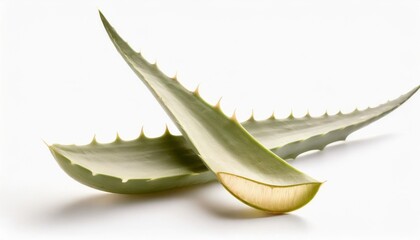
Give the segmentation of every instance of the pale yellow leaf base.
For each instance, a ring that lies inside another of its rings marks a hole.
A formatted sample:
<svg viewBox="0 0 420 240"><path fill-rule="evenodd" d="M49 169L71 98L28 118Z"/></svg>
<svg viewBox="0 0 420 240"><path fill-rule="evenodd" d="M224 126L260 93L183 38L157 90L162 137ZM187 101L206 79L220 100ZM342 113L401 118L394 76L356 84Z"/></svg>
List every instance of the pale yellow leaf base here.
<svg viewBox="0 0 420 240"><path fill-rule="evenodd" d="M239 176L233 174L218 172L217 176L225 188L233 195L246 204L262 210L274 213L283 213L295 210L305 205L314 197L322 183L310 183L285 186L279 186L269 185Z"/></svg>

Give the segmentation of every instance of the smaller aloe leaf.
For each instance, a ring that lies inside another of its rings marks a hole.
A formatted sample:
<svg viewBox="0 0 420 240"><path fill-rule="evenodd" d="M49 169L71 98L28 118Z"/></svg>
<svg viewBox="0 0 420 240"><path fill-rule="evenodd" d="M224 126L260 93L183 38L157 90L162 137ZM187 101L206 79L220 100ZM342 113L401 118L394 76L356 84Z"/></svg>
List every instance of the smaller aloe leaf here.
<svg viewBox="0 0 420 240"><path fill-rule="evenodd" d="M250 206L266 211L279 213L292 211L305 205L315 196L322 182L320 182L294 168L282 159L271 152L258 142L236 121L228 118L220 111L211 106L199 97L186 89L175 80L166 76L156 66L149 63L139 54L133 51L129 45L121 38L104 17L100 13L103 24L116 48L132 69L152 93L180 130L196 154L198 154L210 170L215 173L220 183L231 193L240 200Z"/></svg>
<svg viewBox="0 0 420 240"><path fill-rule="evenodd" d="M186 142L182 137L166 134L158 138L147 138L142 134L138 139L131 141L125 141L121 140L106 144L97 143L95 139L90 144L82 146L72 145L59 145L55 144L49 146L51 152L63 170L74 179L88 186L101 190L109 192L129 194L134 194L147 193L171 189L210 181L214 179L213 173L209 172L201 160L190 148L186 147Z"/></svg>
<svg viewBox="0 0 420 240"><path fill-rule="evenodd" d="M215 179L214 175L208 171L201 159L192 150L182 136L174 136L167 132L159 138L147 138L142 131L138 139L127 141L116 141L112 143L99 144L94 138L90 144L82 146L72 145L60 145L56 144L48 146L59 164L69 176L84 184L108 192L138 194L165 190L207 182ZM344 139L353 132L377 120L397 108L407 100L417 91L419 86L409 92L394 100L376 107L361 111L357 110L349 114L324 115L314 118L309 116L302 118L291 117L284 119L271 118L261 121L249 120L241 123L244 128L263 144L282 158L286 159L293 158L306 151L317 149L323 149L327 144Z"/></svg>

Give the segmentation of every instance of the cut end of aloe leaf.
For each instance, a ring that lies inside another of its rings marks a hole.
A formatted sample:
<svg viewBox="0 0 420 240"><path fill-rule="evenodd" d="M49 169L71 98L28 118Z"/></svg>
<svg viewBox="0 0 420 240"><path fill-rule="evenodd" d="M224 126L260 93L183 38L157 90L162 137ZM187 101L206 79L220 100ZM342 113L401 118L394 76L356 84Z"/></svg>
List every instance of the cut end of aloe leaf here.
<svg viewBox="0 0 420 240"><path fill-rule="evenodd" d="M296 210L302 207L312 200L318 191L322 183L320 182L315 182L295 185L283 186L277 186L269 185L239 176L233 174L218 172L217 176L219 180L227 190L237 198L246 204L258 209L274 213L284 213Z"/></svg>

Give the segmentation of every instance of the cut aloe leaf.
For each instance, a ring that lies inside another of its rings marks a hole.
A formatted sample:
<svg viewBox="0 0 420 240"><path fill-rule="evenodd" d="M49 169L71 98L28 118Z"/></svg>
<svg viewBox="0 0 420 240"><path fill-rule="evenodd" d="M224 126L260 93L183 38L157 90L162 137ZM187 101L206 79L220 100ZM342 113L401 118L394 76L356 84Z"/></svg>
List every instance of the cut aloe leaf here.
<svg viewBox="0 0 420 240"><path fill-rule="evenodd" d="M217 177L219 182L233 195L248 205L266 211L279 213L292 211L306 205L315 195L322 183L294 168L282 159L266 148L253 138L234 118L229 119L218 109L211 106L198 96L181 86L178 81L165 75L158 69L156 64L150 64L140 54L135 52L116 32L101 13L102 21L114 45L132 69L149 89L177 126L195 153L199 155L205 164Z"/></svg>
<svg viewBox="0 0 420 240"><path fill-rule="evenodd" d="M118 139L114 143L100 144L94 139L92 143L84 146L70 145L60 145L56 144L49 146L51 151L60 165L66 173L81 183L103 191L118 193L135 194L166 190L210 181L216 179L214 175L210 173L200 158L192 150L182 136L173 136L167 131L161 138L147 138L142 132L137 140L125 141ZM356 110L349 114L325 115L315 118L308 116L301 118L294 118L292 115L286 119L276 119L272 117L262 121L256 121L252 118L242 123L243 127L261 143L272 150L283 159L294 158L300 154L309 150L322 149L330 143L344 139L351 133L384 116L400 106L417 91L417 87L399 98L376 107L360 111Z"/></svg>

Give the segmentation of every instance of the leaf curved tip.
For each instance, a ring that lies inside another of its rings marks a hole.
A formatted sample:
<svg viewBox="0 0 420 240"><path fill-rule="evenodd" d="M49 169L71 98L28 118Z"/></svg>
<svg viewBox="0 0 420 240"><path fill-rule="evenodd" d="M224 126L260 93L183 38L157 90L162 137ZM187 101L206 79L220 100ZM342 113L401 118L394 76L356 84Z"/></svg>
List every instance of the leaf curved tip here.
<svg viewBox="0 0 420 240"><path fill-rule="evenodd" d="M49 149L52 144L49 144L45 139L41 139L44 144L45 144Z"/></svg>
<svg viewBox="0 0 420 240"><path fill-rule="evenodd" d="M265 211L279 214L293 211L302 207L313 199L323 182L312 182L301 184L282 186L269 185L229 173L219 172L217 176L219 180L228 191L237 198L244 203L255 208Z"/></svg>
<svg viewBox="0 0 420 240"><path fill-rule="evenodd" d="M420 89L420 85L417 85L417 86L412 89L412 90L407 93L408 96L412 96L413 95Z"/></svg>

